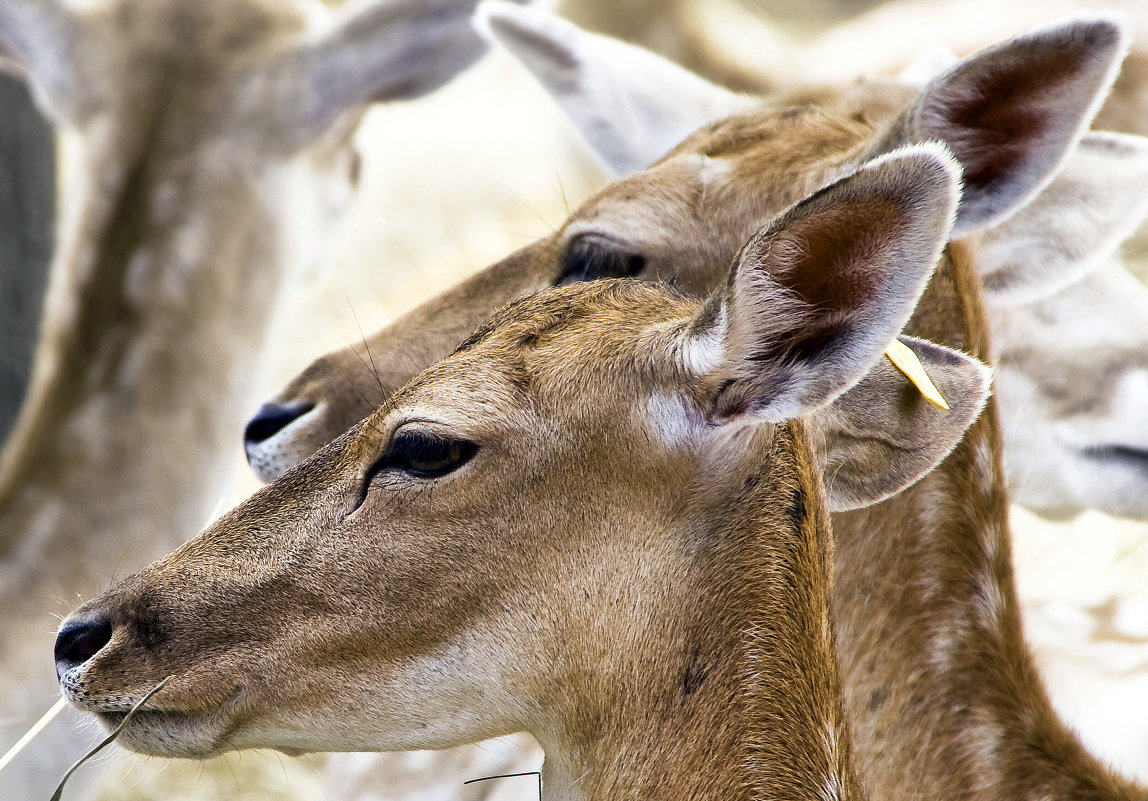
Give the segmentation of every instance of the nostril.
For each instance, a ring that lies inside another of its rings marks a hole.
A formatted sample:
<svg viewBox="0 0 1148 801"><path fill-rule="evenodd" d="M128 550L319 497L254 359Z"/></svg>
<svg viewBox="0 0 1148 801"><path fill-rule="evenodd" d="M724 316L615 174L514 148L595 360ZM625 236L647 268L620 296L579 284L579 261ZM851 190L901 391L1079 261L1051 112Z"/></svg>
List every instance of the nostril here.
<svg viewBox="0 0 1148 801"><path fill-rule="evenodd" d="M313 404L299 404L288 406L283 406L272 403L267 403L262 406L247 424L244 434L244 440L246 445L255 445L263 442L272 437L288 425L314 408Z"/></svg>
<svg viewBox="0 0 1148 801"><path fill-rule="evenodd" d="M54 655L58 677L70 669L86 662L102 649L110 641L112 634L112 627L109 621L100 614L86 619L69 622L58 632L54 649Z"/></svg>

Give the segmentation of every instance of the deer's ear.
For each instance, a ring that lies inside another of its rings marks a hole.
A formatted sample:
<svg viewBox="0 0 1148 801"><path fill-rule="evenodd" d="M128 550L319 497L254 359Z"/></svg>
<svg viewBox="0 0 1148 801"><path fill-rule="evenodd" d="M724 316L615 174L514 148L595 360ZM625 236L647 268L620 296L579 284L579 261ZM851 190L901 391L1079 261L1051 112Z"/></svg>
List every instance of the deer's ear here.
<svg viewBox="0 0 1148 801"><path fill-rule="evenodd" d="M979 236L976 261L982 273L987 299L1002 305L1033 302L1066 288L1105 261L1142 221L1148 209L1148 138L1111 133L1093 132L1086 134L1051 183L1024 207L998 225L985 229Z"/></svg>
<svg viewBox="0 0 1148 801"><path fill-rule="evenodd" d="M983 408L990 392L991 372L986 365L967 355L923 340L902 336L901 340L915 353L950 408L946 411L934 405L886 359L879 360L864 378L832 403L815 414L810 421L826 487L829 510L844 511L872 504L903 490L932 470L956 445Z"/></svg>
<svg viewBox="0 0 1148 801"><path fill-rule="evenodd" d="M700 126L748 106L749 101L715 85L646 50L603 36L592 34L541 10L488 1L480 4L475 22L515 57L549 92L608 170L620 174L642 169L655 162Z"/></svg>
<svg viewBox="0 0 1148 801"><path fill-rule="evenodd" d="M1107 17L1080 17L1023 34L964 60L927 84L878 146L878 151L914 141L939 140L948 144L964 169L964 192L953 234L957 236L1010 215L1050 180L1088 126L1111 85L1127 48L1128 37L1121 25Z"/></svg>
<svg viewBox="0 0 1148 801"><path fill-rule="evenodd" d="M720 338L720 358L711 376L718 388L708 415L718 423L746 416L775 422L797 417L830 403L868 372L909 318L947 240L958 197L959 168L941 145L913 146L873 162L797 204L758 232L740 251L726 287L710 301L685 336Z"/></svg>
<svg viewBox="0 0 1148 801"><path fill-rule="evenodd" d="M472 17L477 0L367 0L346 3L333 14L329 25L317 35L310 35L297 46L278 55L260 70L254 80L284 87L276 99L288 117L285 127L291 141L286 143L288 148L312 141L345 112L374 102L415 98L439 88L477 60L489 48L473 27Z"/></svg>

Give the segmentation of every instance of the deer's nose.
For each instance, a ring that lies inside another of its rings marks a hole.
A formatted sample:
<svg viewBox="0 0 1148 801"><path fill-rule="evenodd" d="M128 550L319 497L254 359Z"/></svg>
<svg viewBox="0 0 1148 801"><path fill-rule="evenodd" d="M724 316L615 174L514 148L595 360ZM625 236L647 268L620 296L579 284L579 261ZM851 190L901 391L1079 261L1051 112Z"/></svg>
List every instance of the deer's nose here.
<svg viewBox="0 0 1148 801"><path fill-rule="evenodd" d="M112 638L112 625L103 615L94 614L84 619L66 622L57 635L54 650L55 665L58 679L67 671L86 662L102 649Z"/></svg>
<svg viewBox="0 0 1148 801"><path fill-rule="evenodd" d="M250 420L245 428L244 437L245 445L249 448L259 444L269 439L293 422L314 408L312 404L281 405L273 403L267 403L262 406Z"/></svg>

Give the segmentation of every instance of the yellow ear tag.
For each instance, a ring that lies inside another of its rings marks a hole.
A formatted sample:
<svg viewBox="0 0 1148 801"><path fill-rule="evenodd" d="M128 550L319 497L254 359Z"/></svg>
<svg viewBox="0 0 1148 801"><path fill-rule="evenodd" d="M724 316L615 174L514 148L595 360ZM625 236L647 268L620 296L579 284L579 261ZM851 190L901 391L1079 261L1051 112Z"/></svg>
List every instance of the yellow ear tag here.
<svg viewBox="0 0 1148 801"><path fill-rule="evenodd" d="M904 374L917 388L926 399L943 410L948 411L949 407L940 393L929 377L920 361L914 352L898 339L894 339L890 344L885 353L896 368Z"/></svg>

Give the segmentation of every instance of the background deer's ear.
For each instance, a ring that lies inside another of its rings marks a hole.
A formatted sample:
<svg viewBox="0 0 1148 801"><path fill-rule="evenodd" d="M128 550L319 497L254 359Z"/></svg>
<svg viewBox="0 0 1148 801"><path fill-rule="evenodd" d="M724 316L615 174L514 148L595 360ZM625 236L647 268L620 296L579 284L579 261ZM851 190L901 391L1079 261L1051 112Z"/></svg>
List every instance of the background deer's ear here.
<svg viewBox="0 0 1148 801"><path fill-rule="evenodd" d="M477 0L352 0L334 12L330 25L317 35L310 35L296 47L276 56L253 76L256 82L283 88L275 99L284 112L285 147L289 150L314 140L345 112L375 102L419 97L440 87L476 61L489 48L474 29L472 18Z"/></svg>
<svg viewBox="0 0 1148 801"><path fill-rule="evenodd" d="M979 233L976 264L983 274L987 300L1004 305L1033 302L1064 289L1107 260L1142 221L1148 209L1148 138L1103 132L1091 132L1085 135L1051 183L1026 205L1003 222Z"/></svg>
<svg viewBox="0 0 1148 801"><path fill-rule="evenodd" d="M963 168L964 192L953 234L957 238L975 228L1003 219L1046 185L1087 128L1112 83L1127 48L1128 37L1121 25L1108 17L1078 17L1068 21L1040 28L971 56L930 82L888 132L874 152L881 152L911 141L939 140L948 144Z"/></svg>
<svg viewBox="0 0 1148 801"><path fill-rule="evenodd" d="M861 381L812 417L810 424L816 451L821 462L830 511L846 511L875 503L905 489L933 469L956 445L983 408L990 392L991 372L987 366L968 355L922 340L904 336L900 338L916 355L950 408L946 411L930 403L888 359L880 359Z"/></svg>
<svg viewBox="0 0 1148 801"><path fill-rule="evenodd" d="M0 69L22 77L29 85L40 109L57 124L77 124L82 120L84 112L82 96L78 88L90 82L78 78L83 69L86 48L85 19L70 10L59 0L6 0L0 3Z"/></svg>
<svg viewBox="0 0 1148 801"><path fill-rule="evenodd" d="M711 299L684 336L720 339L720 355L710 376L719 385L708 416L717 423L746 416L775 422L797 417L828 404L866 374L908 320L948 238L958 196L959 168L941 145L919 145L880 158L804 200L764 227L742 248L722 293Z"/></svg>
<svg viewBox="0 0 1148 801"><path fill-rule="evenodd" d="M476 23L526 67L559 104L591 149L610 172L621 174L643 169L658 160L698 127L747 107L750 101L719 87L646 50L603 36L589 33L562 19L537 9L516 7L500 2L482 2L476 15Z"/></svg>

